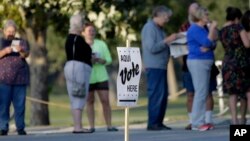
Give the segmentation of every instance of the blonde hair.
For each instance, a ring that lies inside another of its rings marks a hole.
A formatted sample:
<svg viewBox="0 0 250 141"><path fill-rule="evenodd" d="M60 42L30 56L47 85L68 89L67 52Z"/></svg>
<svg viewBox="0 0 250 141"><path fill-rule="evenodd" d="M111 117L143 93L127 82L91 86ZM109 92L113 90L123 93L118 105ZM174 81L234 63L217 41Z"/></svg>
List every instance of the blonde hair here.
<svg viewBox="0 0 250 141"><path fill-rule="evenodd" d="M194 13L195 14L191 15L191 18L193 22L197 22L201 20L203 17L207 15L208 11L206 8L202 7L198 7Z"/></svg>

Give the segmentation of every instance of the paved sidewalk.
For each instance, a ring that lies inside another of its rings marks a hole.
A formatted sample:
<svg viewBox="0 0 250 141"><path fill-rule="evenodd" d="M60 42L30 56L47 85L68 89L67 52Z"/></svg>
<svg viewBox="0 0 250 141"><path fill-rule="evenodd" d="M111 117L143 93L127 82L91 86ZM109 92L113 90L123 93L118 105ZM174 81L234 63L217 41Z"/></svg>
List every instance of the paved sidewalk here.
<svg viewBox="0 0 250 141"><path fill-rule="evenodd" d="M215 124L215 129L213 130L203 132L197 131L188 131L183 129L187 125L187 121L179 121L169 122L166 124L174 129L170 131L146 131L146 124L130 125L129 136L129 141L184 141L182 140L189 141L229 141L229 119L225 118L215 118L214 122ZM14 141L12 140L21 141L72 141L102 141L124 141L124 127L119 127L119 132L107 132L105 127L100 127L96 128L96 132L89 134L72 134L72 127L53 127L47 126L49 127L28 127L26 128L28 135L26 136L17 136L15 132L10 132L9 136L0 136L0 141Z"/></svg>
<svg viewBox="0 0 250 141"><path fill-rule="evenodd" d="M73 127L62 127L44 126L37 126L35 127L27 127L26 130L28 134L47 134L64 133L71 133L73 129ZM187 121L170 121L165 123L167 123L167 126L169 126L173 128L173 130L177 129L179 130L184 129L187 124ZM228 119L224 117L219 117L221 118L215 118L214 121L215 126L219 126L219 127L223 126L227 127L228 126L229 128L230 123L229 119ZM129 128L132 130L146 130L146 123L142 123L144 124L137 124L129 125ZM96 132L105 132L106 130L106 128L104 127L96 127ZM10 135L14 135L16 134L15 131L12 126L12 129L9 134ZM124 130L124 127L122 126L117 128L121 129L119 130Z"/></svg>

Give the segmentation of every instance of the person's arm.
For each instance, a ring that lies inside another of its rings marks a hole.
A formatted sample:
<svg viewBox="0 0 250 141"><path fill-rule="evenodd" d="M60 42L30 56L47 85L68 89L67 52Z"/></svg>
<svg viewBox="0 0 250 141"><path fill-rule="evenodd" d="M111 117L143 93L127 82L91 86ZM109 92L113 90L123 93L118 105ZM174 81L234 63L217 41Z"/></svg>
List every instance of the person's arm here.
<svg viewBox="0 0 250 141"><path fill-rule="evenodd" d="M22 40L21 43L21 51L19 52L21 57L24 58L28 57L29 55L30 48L28 42L24 40Z"/></svg>
<svg viewBox="0 0 250 141"><path fill-rule="evenodd" d="M108 65L112 63L112 60L110 52L106 43L105 42L103 48L105 63L103 64Z"/></svg>
<svg viewBox="0 0 250 141"><path fill-rule="evenodd" d="M216 46L216 42L214 40L212 47L208 48L209 47L200 47L201 52L207 52L211 50L215 50Z"/></svg>
<svg viewBox="0 0 250 141"><path fill-rule="evenodd" d="M210 40L208 36L209 36L209 35L205 29L203 29L198 26L194 26L189 29L191 30L188 30L188 35L187 35L189 39L196 40L194 41L200 44L200 48L206 48L211 49L213 45L213 41Z"/></svg>
<svg viewBox="0 0 250 141"><path fill-rule="evenodd" d="M142 33L142 39L143 37L142 42L144 47L145 46L151 53L156 54L162 51L167 47L169 46L164 42L166 42L165 39L162 40L158 42L154 41L156 40L157 32L154 28L155 27L149 26L145 27L143 28L145 28Z"/></svg>
<svg viewBox="0 0 250 141"><path fill-rule="evenodd" d="M1 58L8 54L12 53L12 48L11 47L7 47L5 48L0 50L0 58Z"/></svg>
<svg viewBox="0 0 250 141"><path fill-rule="evenodd" d="M171 34L171 35L166 37L164 41L166 42L164 43L170 45L171 43L172 42L177 39L180 38L184 37L185 36L180 33L175 33Z"/></svg>
<svg viewBox="0 0 250 141"><path fill-rule="evenodd" d="M109 50L106 43L102 41L101 54L102 52L103 58L98 58L97 62L101 64L107 65L111 64L112 60Z"/></svg>
<svg viewBox="0 0 250 141"><path fill-rule="evenodd" d="M20 53L21 58L27 58L29 56L29 52L27 52L22 50L18 53Z"/></svg>
<svg viewBox="0 0 250 141"><path fill-rule="evenodd" d="M217 22L213 21L209 27L209 33L207 37L212 43L210 45L209 41L205 41L206 39L207 38L202 38L204 39L203 43L207 42L206 44L208 45L200 47L201 52L207 52L211 50L214 50L216 47L216 40L218 39L218 35ZM205 45L204 43L203 45Z"/></svg>
<svg viewBox="0 0 250 141"><path fill-rule="evenodd" d="M240 32L240 36L245 48L250 48L250 39L249 39L246 31L245 30L241 30Z"/></svg>
<svg viewBox="0 0 250 141"><path fill-rule="evenodd" d="M22 40L20 41L20 45L15 46L16 51L20 54L21 58L25 58L29 56L29 47L26 41Z"/></svg>
<svg viewBox="0 0 250 141"><path fill-rule="evenodd" d="M217 22L216 21L212 21L211 25L209 27L209 33L208 38L212 41L216 41L218 38Z"/></svg>

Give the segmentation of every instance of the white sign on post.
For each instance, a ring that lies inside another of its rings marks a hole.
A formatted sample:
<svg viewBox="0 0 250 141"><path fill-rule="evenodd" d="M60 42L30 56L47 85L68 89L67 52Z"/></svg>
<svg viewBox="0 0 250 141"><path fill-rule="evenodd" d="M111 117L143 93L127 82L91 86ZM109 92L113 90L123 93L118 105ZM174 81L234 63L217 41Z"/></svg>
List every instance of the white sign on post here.
<svg viewBox="0 0 250 141"><path fill-rule="evenodd" d="M141 73L141 67L142 69L140 51L138 47L117 47L118 56L119 62L119 70L117 78L117 105L120 106L130 107L138 105L137 104L137 103L139 92L139 84Z"/></svg>

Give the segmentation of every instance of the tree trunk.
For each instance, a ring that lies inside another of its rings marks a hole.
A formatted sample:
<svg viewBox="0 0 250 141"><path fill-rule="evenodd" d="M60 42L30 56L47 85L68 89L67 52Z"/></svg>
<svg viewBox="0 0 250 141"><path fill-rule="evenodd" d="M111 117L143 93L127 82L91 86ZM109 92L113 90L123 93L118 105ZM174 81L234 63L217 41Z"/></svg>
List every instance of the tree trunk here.
<svg viewBox="0 0 250 141"><path fill-rule="evenodd" d="M48 92L48 63L46 45L45 47L46 39L46 28L42 31L33 31L33 27L31 30L31 28L27 30L28 39L31 44L30 57L30 62L31 82L31 97L37 99L45 101L49 101ZM32 101L31 104L31 111L30 124L34 126L39 125L48 125L50 124L49 117L48 105Z"/></svg>

